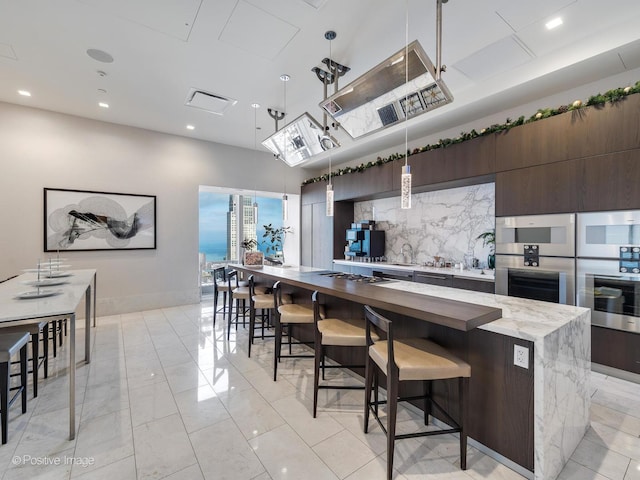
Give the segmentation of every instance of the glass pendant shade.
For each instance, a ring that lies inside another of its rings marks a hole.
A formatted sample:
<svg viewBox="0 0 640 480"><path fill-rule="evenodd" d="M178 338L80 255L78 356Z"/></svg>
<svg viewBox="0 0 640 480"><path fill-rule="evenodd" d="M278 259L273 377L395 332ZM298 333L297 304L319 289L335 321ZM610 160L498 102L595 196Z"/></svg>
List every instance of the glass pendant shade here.
<svg viewBox="0 0 640 480"><path fill-rule="evenodd" d="M401 182L401 209L411 209L411 185L412 179L409 165L405 165L402 167Z"/></svg>
<svg viewBox="0 0 640 480"><path fill-rule="evenodd" d="M333 217L334 215L334 192L331 184L329 184L328 186L327 184L326 199L326 216Z"/></svg>
<svg viewBox="0 0 640 480"><path fill-rule="evenodd" d="M253 205L253 209L254 223L257 224L258 222L258 205L257 201L254 201Z"/></svg>
<svg viewBox="0 0 640 480"><path fill-rule="evenodd" d="M282 199L282 217L284 221L288 220L288 196L285 194L283 194Z"/></svg>

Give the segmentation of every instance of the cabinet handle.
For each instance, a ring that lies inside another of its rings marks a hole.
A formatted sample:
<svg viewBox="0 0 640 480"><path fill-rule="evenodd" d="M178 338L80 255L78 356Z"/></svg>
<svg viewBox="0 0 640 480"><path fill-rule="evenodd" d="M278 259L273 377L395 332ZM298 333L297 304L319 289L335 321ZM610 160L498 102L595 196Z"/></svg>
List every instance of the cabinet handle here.
<svg viewBox="0 0 640 480"><path fill-rule="evenodd" d="M432 275L424 274L416 274L416 276L422 278L426 278L442 280L446 280L448 278L445 276Z"/></svg>

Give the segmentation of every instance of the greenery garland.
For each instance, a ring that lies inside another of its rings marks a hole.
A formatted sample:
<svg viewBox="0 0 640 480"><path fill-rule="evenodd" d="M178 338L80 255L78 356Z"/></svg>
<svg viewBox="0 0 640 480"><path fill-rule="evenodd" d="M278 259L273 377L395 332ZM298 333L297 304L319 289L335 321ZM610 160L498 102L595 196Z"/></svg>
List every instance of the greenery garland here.
<svg viewBox="0 0 640 480"><path fill-rule="evenodd" d="M632 94L640 93L640 80L633 87L615 88L602 94L592 95L585 104L580 100L576 100L570 105L562 105L556 108L539 109L536 113L527 119L523 115L514 121L508 117L504 124L495 124L483 129L478 132L474 129L469 132L461 132L460 137L440 139L437 144L432 144L409 151L405 155L409 156L427 151L444 148L476 138L494 133L508 130L514 127L586 107L593 106L602 106L608 103L615 103ZM363 171L369 168L406 158L404 154L394 153L385 158L379 157L375 160L352 167L347 167L331 173L332 177ZM329 177L328 173L321 176L305 180L302 185L318 182L328 181Z"/></svg>

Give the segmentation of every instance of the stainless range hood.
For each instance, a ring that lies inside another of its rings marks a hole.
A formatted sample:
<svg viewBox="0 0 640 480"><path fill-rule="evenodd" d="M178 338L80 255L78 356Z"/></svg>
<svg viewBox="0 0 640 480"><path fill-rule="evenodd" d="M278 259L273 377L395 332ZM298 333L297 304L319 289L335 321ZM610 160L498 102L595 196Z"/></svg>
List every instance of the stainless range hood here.
<svg viewBox="0 0 640 480"><path fill-rule="evenodd" d="M444 83L436 74L436 69L420 44L416 40L319 104L351 137L355 139L394 125L450 103L454 98Z"/></svg>

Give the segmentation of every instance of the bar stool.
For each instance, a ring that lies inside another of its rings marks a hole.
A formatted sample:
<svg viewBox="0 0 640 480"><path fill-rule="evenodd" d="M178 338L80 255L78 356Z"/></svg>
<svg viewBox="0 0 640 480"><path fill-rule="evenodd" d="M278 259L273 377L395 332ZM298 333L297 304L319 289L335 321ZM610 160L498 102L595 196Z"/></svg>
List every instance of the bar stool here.
<svg viewBox="0 0 640 480"><path fill-rule="evenodd" d="M461 470L466 470L466 458L467 436L465 425L471 369L470 365L454 356L441 346L429 340L418 338L411 338L399 340L394 339L392 322L373 310L369 306L365 306L366 328L368 351L365 374L365 397L364 432L368 433L369 412L373 412L374 417L387 436L387 480L392 479L394 448L395 440L452 433L459 433ZM425 425L428 424L428 417L434 407L447 419L447 423L454 427L441 430L398 435L395 434L397 407L397 402L417 399L424 399L425 403L424 407ZM432 380L458 379L459 399L459 421L457 422L430 396ZM424 396L398 398L400 381L423 381L426 390ZM378 401L377 385L374 392L374 402L370 401L376 365L387 377L387 401ZM383 425L378 415L378 405L387 403L387 427ZM372 329L381 334L386 334L386 340L374 342Z"/></svg>
<svg viewBox="0 0 640 480"><path fill-rule="evenodd" d="M365 364L353 365L325 365L325 346L354 348L355 347L367 347L365 324L364 319L354 319L322 318L320 314L320 305L318 299L318 291L313 291L312 300L315 327L314 384L313 417L316 419L318 395L319 389L346 389L351 390L358 389L362 390L365 386L349 385L339 385L319 384L320 376L320 371L322 367L322 380L325 380L325 368L364 368ZM372 338L376 341L380 339L373 333Z"/></svg>
<svg viewBox="0 0 640 480"><path fill-rule="evenodd" d="M227 296L229 291L229 287L227 279L226 267L218 267L213 270L212 274L213 278L214 298L214 308L213 325L215 328L216 317L218 313L222 313L224 319L226 315L227 301ZM221 312L218 308L219 293L223 293L223 302Z"/></svg>
<svg viewBox="0 0 640 480"><path fill-rule="evenodd" d="M49 335L49 322L45 320L40 321L27 321L13 322L5 326L0 326L0 334L23 333L25 332L30 334L31 354L31 370L27 373L32 373L33 393L34 398L38 396L38 374L40 366L43 365L44 374L44 378L48 378ZM40 355L40 344L41 340L43 344L42 355ZM54 345L56 341L54 337Z"/></svg>
<svg viewBox="0 0 640 480"><path fill-rule="evenodd" d="M238 271L233 270L227 274L227 278L229 291L229 302L227 340L230 340L230 332L232 323L236 324L236 331L239 321L239 312L242 311L242 324L245 328L247 301L250 297L248 284L247 286L241 286L238 279ZM265 287L254 287L256 293L264 294L266 291ZM232 321L232 311L233 299L236 303L235 312L235 322ZM240 302L242 302L242 307L240 307Z"/></svg>
<svg viewBox="0 0 640 480"><path fill-rule="evenodd" d="M310 307L294 303L285 303L280 281L274 283L273 290L275 309L275 338L274 361L274 381L277 381L277 365L281 358L314 358L316 355L306 354L292 354L292 345L296 345L300 344L309 345L311 342L292 341L291 326L296 324L301 325L305 324L312 325L314 322L314 310ZM281 355L282 341L282 336L286 328L287 344L289 348L289 355ZM324 319L324 307L320 306L319 316Z"/></svg>
<svg viewBox="0 0 640 480"><path fill-rule="evenodd" d="M273 293L257 293L253 276L252 274L248 279L249 289L249 309L250 313L249 330L248 357L251 353L251 348L253 344L255 335L257 310L261 310L261 319L259 327L261 331L260 339L276 337L273 335L265 335L265 326L270 327L271 312L275 310L275 299ZM291 299L290 295L282 295L282 302L285 304L291 304Z"/></svg>
<svg viewBox="0 0 640 480"><path fill-rule="evenodd" d="M29 341L29 335L26 331L21 333L10 333L0 334L0 417L2 436L2 444L7 444L8 426L8 417L9 409L19 395L21 395L22 407L22 414L26 413L27 407L27 397L26 393L27 379L27 344ZM20 359L20 385L14 389L18 391L9 399L10 385L9 365L12 357L19 352Z"/></svg>

